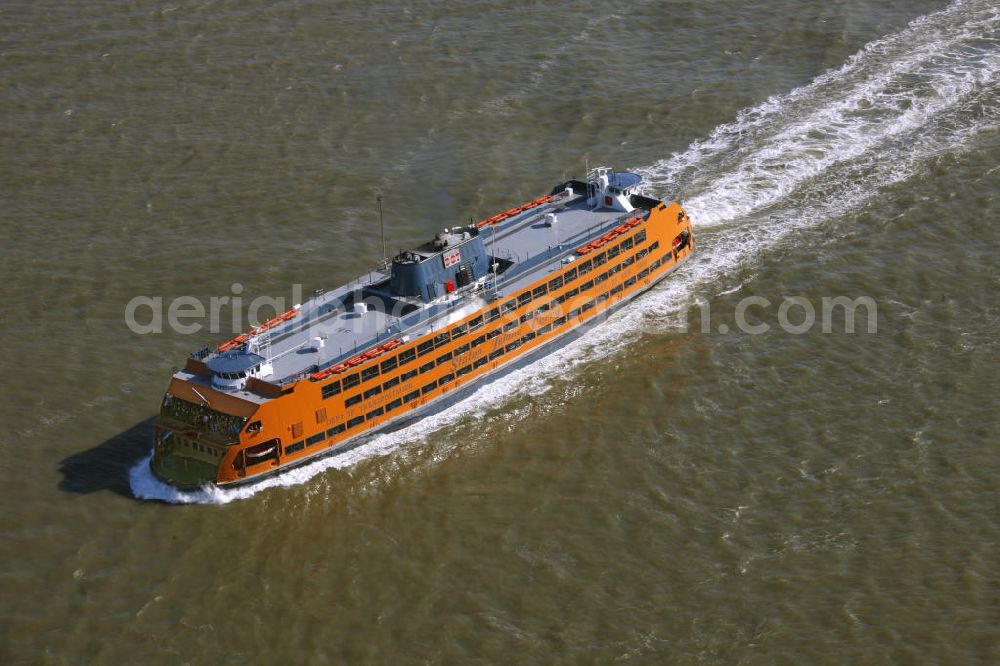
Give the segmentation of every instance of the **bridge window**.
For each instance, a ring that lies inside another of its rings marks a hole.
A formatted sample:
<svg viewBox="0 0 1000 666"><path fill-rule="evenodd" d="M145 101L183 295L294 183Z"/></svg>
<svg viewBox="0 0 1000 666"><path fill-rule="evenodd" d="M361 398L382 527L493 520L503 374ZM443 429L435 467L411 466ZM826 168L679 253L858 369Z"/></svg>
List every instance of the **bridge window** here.
<svg viewBox="0 0 1000 666"><path fill-rule="evenodd" d="M380 371L384 374L396 368L397 366L397 361L396 357L393 357L384 361L380 365Z"/></svg>
<svg viewBox="0 0 1000 666"><path fill-rule="evenodd" d="M564 281L562 276L558 276L549 281L548 286L548 290L552 291L556 290L562 287Z"/></svg>
<svg viewBox="0 0 1000 666"><path fill-rule="evenodd" d="M576 279L577 275L577 270L575 267L565 271L564 275L564 279L566 283Z"/></svg>
<svg viewBox="0 0 1000 666"><path fill-rule="evenodd" d="M634 240L636 244L645 242L647 238L647 233L645 229L643 229L636 233Z"/></svg>
<svg viewBox="0 0 1000 666"><path fill-rule="evenodd" d="M447 332L443 332L436 335L433 340L435 347L439 347L446 344L450 341L450 334Z"/></svg>
<svg viewBox="0 0 1000 666"><path fill-rule="evenodd" d="M379 369L377 365L370 366L372 367L363 369L361 373L361 377L362 381L367 381L373 379L379 375Z"/></svg>
<svg viewBox="0 0 1000 666"><path fill-rule="evenodd" d="M493 308L486 314L486 318L485 320L487 323L495 321L500 318L500 310L497 308Z"/></svg>
<svg viewBox="0 0 1000 666"><path fill-rule="evenodd" d="M428 353L434 349L434 344L433 340L428 340L417 345L417 351L418 355L422 356Z"/></svg>
<svg viewBox="0 0 1000 666"><path fill-rule="evenodd" d="M451 339L454 340L464 335L468 332L468 327L464 324L451 329Z"/></svg>
<svg viewBox="0 0 1000 666"><path fill-rule="evenodd" d="M484 324L484 320L483 316L479 316L472 319L468 322L468 329L470 332L480 329Z"/></svg>
<svg viewBox="0 0 1000 666"><path fill-rule="evenodd" d="M354 373L345 377L343 380L343 387L345 390L352 387L360 385L360 377L358 373Z"/></svg>
<svg viewBox="0 0 1000 666"><path fill-rule="evenodd" d="M526 291L519 295L517 299L518 307L522 307L532 301L532 295L530 291Z"/></svg>

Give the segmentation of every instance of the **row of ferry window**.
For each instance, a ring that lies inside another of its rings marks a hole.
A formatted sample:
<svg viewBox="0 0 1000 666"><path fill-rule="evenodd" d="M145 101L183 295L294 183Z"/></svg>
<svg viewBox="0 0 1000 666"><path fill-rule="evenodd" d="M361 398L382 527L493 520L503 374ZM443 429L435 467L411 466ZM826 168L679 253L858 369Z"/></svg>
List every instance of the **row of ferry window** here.
<svg viewBox="0 0 1000 666"><path fill-rule="evenodd" d="M393 378L381 385L371 387L365 391L347 398L344 403L346 409L376 396L436 367L442 365L467 352L470 347L475 348L507 331L511 330L519 325L517 321L513 321L501 328L494 329L476 338L471 342L445 353L415 369ZM567 317L571 319L593 308L596 301L592 300L562 317L554 319L552 324L541 327L534 333L527 334L532 338L536 335L544 335L550 331L553 325L559 327L567 321ZM631 286L638 280L645 279L651 271L657 269L663 260L656 261L652 266L640 272L637 276L614 288L608 293L616 294ZM592 288L595 282L599 283L621 270L621 266L617 266L606 274L575 289L566 298L576 296L580 290L586 291ZM501 350L476 361L472 368L477 368L502 355L505 351ZM527 313L520 318L521 325L530 320L539 313L550 309L550 305L546 304L534 312ZM600 303L607 299L607 293L595 300ZM640 258L650 251L643 250L635 256ZM621 265L629 265L635 261L631 258ZM508 344L506 351L510 351L513 347ZM467 367L459 371L459 375L463 374ZM329 396L323 395L329 397L337 394L331 391Z"/></svg>
<svg viewBox="0 0 1000 666"><path fill-rule="evenodd" d="M177 437L182 446L193 449L213 457L221 458L223 454L221 450L216 447L205 445L195 441L182 437Z"/></svg>
<svg viewBox="0 0 1000 666"><path fill-rule="evenodd" d="M642 229L633 236L599 254L568 269L548 282L507 301L503 304L448 331L442 332L416 346L355 373L334 381L322 387L322 397L326 399L412 362L419 356L423 356L444 345L499 319L503 315L509 315L532 301L560 288L602 266L610 259L646 240L646 230ZM603 281L660 246L657 240L647 250L641 250L612 269L590 281L553 299L554 303L561 303L593 287L594 283ZM504 325L504 331L510 330L530 319L533 314L527 314ZM485 336L481 336L471 341L473 347L500 333L498 329ZM470 345L463 345L452 352L459 355L468 351ZM427 372L432 366L421 366L421 372ZM549 303L538 309L542 311L549 309ZM375 391L372 396L380 392L376 387L368 391ZM413 375L406 373L404 381ZM392 387L383 384L383 389Z"/></svg>
<svg viewBox="0 0 1000 666"><path fill-rule="evenodd" d="M598 304L606 302L611 296L616 295L645 278L662 264L670 260L672 256L668 253L635 276L588 302L534 331L529 332L520 338L461 368L455 373L449 373L384 405L370 411L308 438L287 446L283 449L287 455L300 451L365 423L391 413L404 405L432 392L459 377L466 375L507 354L538 337L545 335L569 321L592 309ZM420 370L424 372L451 359L451 353L442 356L436 361L425 364ZM392 387L417 375L417 371L412 371L387 383ZM362 397L360 393L344 402L349 407L361 402ZM371 395L377 395L380 390Z"/></svg>

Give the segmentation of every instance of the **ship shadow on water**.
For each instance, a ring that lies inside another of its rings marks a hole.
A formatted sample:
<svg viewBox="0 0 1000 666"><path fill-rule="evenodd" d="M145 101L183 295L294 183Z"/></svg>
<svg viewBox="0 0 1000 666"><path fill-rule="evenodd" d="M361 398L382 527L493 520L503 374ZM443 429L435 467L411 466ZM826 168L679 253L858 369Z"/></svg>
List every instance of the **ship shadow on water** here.
<svg viewBox="0 0 1000 666"><path fill-rule="evenodd" d="M93 448L76 453L60 461L59 468L62 478L58 484L60 490L73 493L88 494L100 491L110 491L129 498L135 498L130 485L129 472L137 462L150 453L153 441L155 416L151 416Z"/></svg>

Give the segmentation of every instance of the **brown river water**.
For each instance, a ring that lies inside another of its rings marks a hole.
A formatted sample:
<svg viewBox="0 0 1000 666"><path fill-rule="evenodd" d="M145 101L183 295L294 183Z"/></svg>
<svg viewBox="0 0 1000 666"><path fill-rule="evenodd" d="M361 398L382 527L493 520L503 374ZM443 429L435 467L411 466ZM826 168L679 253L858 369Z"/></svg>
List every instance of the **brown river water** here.
<svg viewBox="0 0 1000 666"><path fill-rule="evenodd" d="M237 2L56 3L12 1L0 7L0 283L3 386L0 404L0 662L7 664L432 663L996 663L1000 657L1000 272L1000 7L990 1L866 0L485 3ZM694 221L699 253L682 270L573 344L415 425L262 484L231 490L172 492L149 477L152 423L172 369L196 349L228 339L251 297L332 288L371 268L381 255L375 196L383 197L391 249L411 246L456 223L481 218L538 196L590 164L637 170L657 195L682 200ZM240 295L244 305L224 308L219 330L133 332L125 308L135 297L209 300ZM850 328L845 308L823 307L836 297L863 304Z"/></svg>

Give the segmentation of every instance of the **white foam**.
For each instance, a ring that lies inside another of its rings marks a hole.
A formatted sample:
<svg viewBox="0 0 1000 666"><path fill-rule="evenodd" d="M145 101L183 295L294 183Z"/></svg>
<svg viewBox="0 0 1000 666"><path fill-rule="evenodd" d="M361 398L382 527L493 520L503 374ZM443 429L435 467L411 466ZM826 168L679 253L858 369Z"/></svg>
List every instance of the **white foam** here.
<svg viewBox="0 0 1000 666"><path fill-rule="evenodd" d="M644 333L675 330L684 312L699 299L735 291L753 277L746 275L762 252L794 236L795 231L829 222L862 205L890 185L913 177L940 153L965 149L978 133L1000 122L1000 93L996 75L1000 72L1000 51L995 35L1000 26L1000 10L985 3L957 2L943 10L916 20L900 32L867 45L841 68L823 74L808 85L741 112L734 122L715 129L707 139L692 144L687 151L638 170L657 190L691 193L686 205L698 230L698 255L682 271L575 342L532 365L482 387L461 403L395 433L378 436L353 451L324 459L249 486L227 490L212 488L186 494L154 480L144 459L129 474L135 496L175 503L224 503L251 496L271 487L298 485L327 470L348 468L363 460L391 453L404 446L417 444L450 425L481 416L513 399L543 395L562 377L572 377L576 367L612 355ZM514 413L515 422L527 417Z"/></svg>

